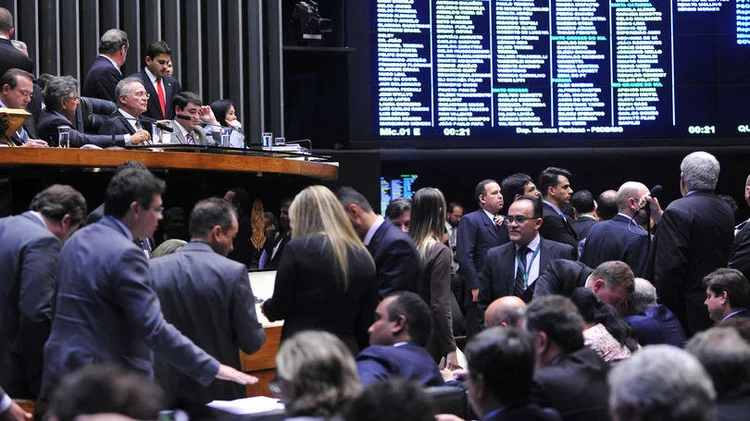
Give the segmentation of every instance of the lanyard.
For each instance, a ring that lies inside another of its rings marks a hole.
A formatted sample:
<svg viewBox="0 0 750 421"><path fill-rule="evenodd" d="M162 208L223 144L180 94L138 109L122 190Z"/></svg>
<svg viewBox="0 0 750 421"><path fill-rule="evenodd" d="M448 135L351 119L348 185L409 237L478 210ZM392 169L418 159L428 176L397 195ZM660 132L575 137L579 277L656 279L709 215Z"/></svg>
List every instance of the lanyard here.
<svg viewBox="0 0 750 421"><path fill-rule="evenodd" d="M518 267L521 271L521 272L525 285L528 286L528 280L531 267L534 260L537 256L540 250L541 243L534 251L532 255L527 264L527 267L524 267L519 254L517 250L516 257Z"/></svg>

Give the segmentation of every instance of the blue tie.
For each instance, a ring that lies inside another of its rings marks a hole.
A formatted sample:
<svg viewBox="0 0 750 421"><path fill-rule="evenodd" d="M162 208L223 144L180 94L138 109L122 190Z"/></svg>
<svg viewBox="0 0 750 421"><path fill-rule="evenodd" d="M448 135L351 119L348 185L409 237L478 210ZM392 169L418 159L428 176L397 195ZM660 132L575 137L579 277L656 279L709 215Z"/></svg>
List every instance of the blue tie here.
<svg viewBox="0 0 750 421"><path fill-rule="evenodd" d="M27 143L29 139L29 137L27 132L22 126L16 133L20 142L22 145Z"/></svg>

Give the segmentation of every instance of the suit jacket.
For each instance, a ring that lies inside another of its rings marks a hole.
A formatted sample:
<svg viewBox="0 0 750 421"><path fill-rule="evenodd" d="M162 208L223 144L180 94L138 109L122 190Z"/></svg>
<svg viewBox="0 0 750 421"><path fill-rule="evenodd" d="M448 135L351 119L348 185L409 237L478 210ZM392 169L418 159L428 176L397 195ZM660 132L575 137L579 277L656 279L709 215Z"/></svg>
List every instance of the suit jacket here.
<svg viewBox="0 0 750 421"><path fill-rule="evenodd" d="M81 367L97 363L119 363L150 377L152 373L152 350L169 359L170 363L205 386L212 382L219 369L219 362L194 344L164 319L159 300L153 289L153 280L143 250L135 245L131 233L113 218L107 216L95 224L85 227L74 234L63 246L58 264L58 290L56 300L56 311L49 338L44 349L44 370L41 397L49 399L51 392L64 375Z"/></svg>
<svg viewBox="0 0 750 421"><path fill-rule="evenodd" d="M696 192L670 203L665 210L655 236L650 258L653 263L654 270L653 283L657 290L660 302L668 307L680 320L688 336L710 327L714 324L709 317L704 304L705 296L705 287L702 282L704 277L714 270L727 265L734 237L734 216L728 204L710 192Z"/></svg>
<svg viewBox="0 0 750 421"><path fill-rule="evenodd" d="M377 287L380 298L385 298L390 292L404 290L416 292L419 273L420 259L414 243L408 235L392 225L390 221L386 219L376 231L367 247L370 252L375 263L377 274Z"/></svg>
<svg viewBox="0 0 750 421"><path fill-rule="evenodd" d="M178 252L148 261L154 281L154 289L158 296L165 319L197 345L218 360L237 369L241 369L238 349L250 354L258 350L265 341L265 333L257 318L254 298L245 266L218 254L207 243L192 241ZM215 400L229 400L245 397L245 386L215 379L208 387L204 387L168 364L170 357L156 355L155 378L168 395L168 402L175 404L182 402L205 403Z"/></svg>
<svg viewBox="0 0 750 421"><path fill-rule="evenodd" d="M687 341L686 336L681 324L674 314L667 308L662 305L656 305L645 310L643 314L630 316L625 318L626 323L631 326L637 338L639 344L643 346L654 344L669 344L683 349Z"/></svg>
<svg viewBox="0 0 750 421"><path fill-rule="evenodd" d="M745 421L748 417L748 413L750 413L750 397L747 393L743 396L730 398L718 397L716 402L716 406L718 415L718 421Z"/></svg>
<svg viewBox="0 0 750 421"><path fill-rule="evenodd" d="M130 123L122 113L118 110L114 116L106 120L99 129L99 135L120 135L127 134L131 135L135 134L136 130Z"/></svg>
<svg viewBox="0 0 750 421"><path fill-rule="evenodd" d="M605 261L620 260L628 264L636 276L645 278L647 266L649 241L648 233L632 220L619 214L610 220L603 221L592 227L586 240L580 260L588 266L594 268Z"/></svg>
<svg viewBox="0 0 750 421"><path fill-rule="evenodd" d="M534 292L534 298L546 295L554 294L569 297L575 288L584 286L587 278L593 271L593 269L580 262L564 259L558 259L550 262L543 273L539 277L536 282L536 286Z"/></svg>
<svg viewBox="0 0 750 421"><path fill-rule="evenodd" d="M19 68L33 74L35 73L34 68L34 63L32 59L14 47L9 39L0 39L0 75L2 75L8 70L12 68Z"/></svg>
<svg viewBox="0 0 750 421"><path fill-rule="evenodd" d="M543 202L543 222L539 231L542 236L547 239L568 244L576 248L578 243L578 238L575 231L568 220L561 217L554 208Z"/></svg>
<svg viewBox="0 0 750 421"><path fill-rule="evenodd" d="M458 270L468 289L480 289L480 275L485 265L486 254L489 249L510 242L506 225L498 226L488 217L482 208L463 216L459 225L456 252L456 258L459 264Z"/></svg>
<svg viewBox="0 0 750 421"><path fill-rule="evenodd" d="M149 95L147 110L143 115L150 117L157 120L173 120L175 116L175 106L173 102L173 98L182 91L180 83L174 78L166 75L162 80L163 87L165 92L165 103L166 115L163 115L156 90L144 68L139 72L135 73L129 76L140 79Z"/></svg>
<svg viewBox="0 0 750 421"><path fill-rule="evenodd" d="M502 411L495 413L488 417L482 419L482 421L560 421L561 417L555 410L547 408L543 408L536 404L527 402L522 404L508 406L503 408Z"/></svg>
<svg viewBox="0 0 750 421"><path fill-rule="evenodd" d="M196 145L209 145L213 146L219 144L220 140L219 139L220 133L218 131L213 131L212 127L208 126L205 130L200 125L192 129L194 141ZM174 130L170 135L170 144L187 144L187 140L178 127L179 123L174 120L170 121L170 127Z"/></svg>
<svg viewBox="0 0 750 421"><path fill-rule="evenodd" d="M357 366L361 383L365 386L393 377L397 377L415 381L426 387L443 385L444 381L436 364L425 348L413 343L407 343L399 346L386 346L374 345L366 348L356 356Z"/></svg>
<svg viewBox="0 0 750 421"><path fill-rule="evenodd" d="M29 212L0 219L0 271L4 279L0 284L0 378L0 382L14 398L35 399L39 391L42 373L42 351L48 336L52 318L51 305L56 284L56 269L61 246L60 240L49 231L43 222Z"/></svg>
<svg viewBox="0 0 750 421"><path fill-rule="evenodd" d="M316 234L293 239L286 245L276 277L273 296L263 304L264 313L270 321L284 320L281 337L282 342L298 331L314 329L327 331L336 335L348 346L355 356L368 343L367 331L372 321L374 312L378 302L375 279L375 268L368 253L360 249L349 248L347 273L348 277L348 288L344 289L343 282L336 268L332 246L325 234Z"/></svg>
<svg viewBox="0 0 750 421"><path fill-rule="evenodd" d="M597 219L587 216L583 216L578 220L571 223L572 227L574 230L578 239L580 240L586 238L588 234L591 227L598 223Z"/></svg>
<svg viewBox="0 0 750 421"><path fill-rule="evenodd" d="M284 248L291 238L291 231L286 234L280 234L276 237L274 242L267 247L267 260L265 268L268 269L272 269L276 270L278 267L282 257ZM276 253L274 255L273 250L278 245Z"/></svg>
<svg viewBox="0 0 750 421"><path fill-rule="evenodd" d="M45 109L41 114L38 127L37 126L39 138L48 142L49 146L55 147L59 145L58 138L58 127L62 126L66 126L70 128L70 147L80 147L86 144L92 144L104 148L115 146L125 146L125 136L121 134L117 135L92 135L81 132L64 116L58 112Z"/></svg>
<svg viewBox="0 0 750 421"><path fill-rule="evenodd" d="M746 277L750 279L750 223L745 223L735 237L733 243L732 250L728 264L728 267L740 270Z"/></svg>
<svg viewBox="0 0 750 421"><path fill-rule="evenodd" d="M97 98L108 100L117 103L116 86L123 77L121 71L110 62L105 56L98 55L92 64L84 79L81 91L81 96Z"/></svg>
<svg viewBox="0 0 750 421"><path fill-rule="evenodd" d="M534 376L539 388L532 388L531 401L545 407L549 407L556 410L565 421L605 421L611 419L608 410L609 386L607 382L607 377L610 367L596 352L588 348L583 348L572 353L562 356L552 364L536 370Z"/></svg>
<svg viewBox="0 0 750 421"><path fill-rule="evenodd" d="M511 242L492 248L487 252L487 260L482 271L478 302L479 307L483 312L495 299L505 296L514 295L514 286L516 275L516 243ZM563 259L574 260L573 246L545 239L540 237L539 266L540 278L550 262L556 259Z"/></svg>

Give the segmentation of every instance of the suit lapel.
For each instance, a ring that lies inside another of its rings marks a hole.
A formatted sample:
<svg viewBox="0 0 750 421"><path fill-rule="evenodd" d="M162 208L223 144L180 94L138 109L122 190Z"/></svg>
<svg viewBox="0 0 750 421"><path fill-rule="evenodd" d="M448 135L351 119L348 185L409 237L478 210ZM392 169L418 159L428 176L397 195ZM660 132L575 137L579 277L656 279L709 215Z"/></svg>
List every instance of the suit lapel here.
<svg viewBox="0 0 750 421"><path fill-rule="evenodd" d="M550 260L551 256L551 250L548 242L543 239L545 238L540 237L539 268L539 277L547 266Z"/></svg>
<svg viewBox="0 0 750 421"><path fill-rule="evenodd" d="M507 246L503 247L504 252L502 255L499 263L506 269L502 271L505 275L503 278L505 290L503 295L513 295L516 272L515 268L516 248L514 243L507 243Z"/></svg>
<svg viewBox="0 0 750 421"><path fill-rule="evenodd" d="M148 105L149 110L148 113L154 115L158 119L162 119L167 118L162 114L158 98L158 94L155 89L148 75L145 71L145 69L141 69L141 78L143 82L145 88L149 94Z"/></svg>
<svg viewBox="0 0 750 421"><path fill-rule="evenodd" d="M488 216L481 207L478 211L483 222L485 227L485 230L491 234L496 240L499 238L498 228L496 224Z"/></svg>

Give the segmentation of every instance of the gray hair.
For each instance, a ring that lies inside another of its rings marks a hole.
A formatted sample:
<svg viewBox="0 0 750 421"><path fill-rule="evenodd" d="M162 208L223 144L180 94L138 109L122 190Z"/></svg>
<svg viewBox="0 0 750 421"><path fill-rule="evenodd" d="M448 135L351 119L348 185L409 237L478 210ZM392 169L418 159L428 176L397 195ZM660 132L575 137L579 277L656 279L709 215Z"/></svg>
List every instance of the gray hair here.
<svg viewBox="0 0 750 421"><path fill-rule="evenodd" d="M750 388L750 345L739 334L736 329L728 327L715 327L697 334L686 344L686 350L698 359L711 377L718 396L722 398L732 398L746 395Z"/></svg>
<svg viewBox="0 0 750 421"><path fill-rule="evenodd" d="M698 151L687 155L681 162L680 169L684 176L684 182L685 186L688 190L711 191L715 190L718 181L720 169L720 165L717 159L712 155L706 152Z"/></svg>
<svg viewBox="0 0 750 421"><path fill-rule="evenodd" d="M635 288L633 293L631 296L631 305L629 306L633 314L642 314L646 310L657 305L657 300L658 298L656 288L647 279L635 277Z"/></svg>
<svg viewBox="0 0 750 421"><path fill-rule="evenodd" d="M127 77L119 81L115 91L117 100L121 105L120 96L124 96L127 97L131 95L132 89L132 84L137 83L145 87L140 79L135 77Z"/></svg>
<svg viewBox="0 0 750 421"><path fill-rule="evenodd" d="M46 86L43 94L44 98L44 102L47 109L56 111L60 109L62 99L72 99L78 88L78 82L71 76L57 76L50 79Z"/></svg>
<svg viewBox="0 0 750 421"><path fill-rule="evenodd" d="M611 388L609 401L610 411L614 418L624 421L632 420L649 421L714 421L717 416L715 404L716 393L710 378L700 362L686 351L669 345L651 345L615 366L609 375L608 382Z"/></svg>
<svg viewBox="0 0 750 421"><path fill-rule="evenodd" d="M12 45L17 49L22 50L28 50L28 47L26 43L22 41L13 39L15 40L11 40Z"/></svg>
<svg viewBox="0 0 750 421"><path fill-rule="evenodd" d="M123 31L119 29L110 29L104 33L100 39L99 46L99 54L113 54L120 50L123 46L128 47L129 43L127 34Z"/></svg>

